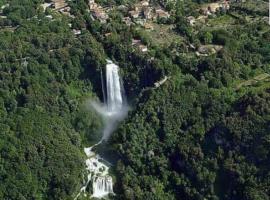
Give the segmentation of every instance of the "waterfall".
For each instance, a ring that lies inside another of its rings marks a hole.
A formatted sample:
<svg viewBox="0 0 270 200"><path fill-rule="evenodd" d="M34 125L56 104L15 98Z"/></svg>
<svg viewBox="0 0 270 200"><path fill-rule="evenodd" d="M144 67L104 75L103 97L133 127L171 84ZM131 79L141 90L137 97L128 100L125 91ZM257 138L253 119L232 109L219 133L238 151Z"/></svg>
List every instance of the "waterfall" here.
<svg viewBox="0 0 270 200"><path fill-rule="evenodd" d="M125 92L124 89L121 78L119 74L119 67L111 61L107 59L106 72L106 84L107 100L106 104L100 107L101 106L94 105L94 108L103 116L105 124L105 127L104 127L102 140L107 140L110 136L113 131L117 126L118 122L124 119L127 113L128 109L126 102Z"/></svg>
<svg viewBox="0 0 270 200"><path fill-rule="evenodd" d="M108 139L110 135L114 130L117 126L118 122L124 119L127 114L128 108L125 101L125 95L121 79L119 73L119 67L111 61L107 59L106 72L106 83L105 85L102 77L101 76L104 104L101 105L95 102L91 103L94 108L103 118L105 126L103 131L103 135L101 140L96 144L91 147L83 149L87 157L86 164L87 178L84 184L79 193L74 199L77 200L82 193L87 197L86 190L87 187L91 182L92 186L92 193L91 197L100 198L106 197L110 194L114 194L113 189L113 180L109 173L109 167L104 160L99 155L95 153L93 148L97 146ZM105 98L105 91L107 92ZM106 90L104 87L106 85Z"/></svg>
<svg viewBox="0 0 270 200"><path fill-rule="evenodd" d="M109 176L102 176L104 177L98 176L100 177L97 177L93 184L93 193L92 197L99 198L101 198L105 196L110 193L113 193L113 185L112 178Z"/></svg>
<svg viewBox="0 0 270 200"><path fill-rule="evenodd" d="M122 90L119 74L119 67L110 61L106 61L108 62L106 66L106 76L107 96L107 108L110 114L111 113L116 113L122 110L123 104Z"/></svg>

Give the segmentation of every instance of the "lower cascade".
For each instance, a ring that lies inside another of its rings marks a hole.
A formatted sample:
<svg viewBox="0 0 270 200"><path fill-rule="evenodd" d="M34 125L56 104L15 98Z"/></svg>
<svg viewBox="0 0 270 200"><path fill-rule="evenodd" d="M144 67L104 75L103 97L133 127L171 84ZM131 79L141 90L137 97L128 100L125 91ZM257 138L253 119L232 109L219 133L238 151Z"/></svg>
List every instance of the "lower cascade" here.
<svg viewBox="0 0 270 200"><path fill-rule="evenodd" d="M87 160L84 162L86 163L87 179L84 184L79 193L74 200L77 200L82 193L83 193L86 198L87 194L86 189L90 183L92 186L92 194L89 198L104 198L110 194L114 195L113 188L113 180L109 173L109 168L110 164L103 159L99 154L95 153L94 148L103 142L107 140L119 121L123 120L127 113L128 109L127 105L125 101L125 94L119 73L119 67L111 61L107 59L106 72L106 84L102 83L102 87L106 86L106 91L104 87L102 90L106 92L106 97L103 98L108 100L102 105L92 101L92 105L98 113L102 115L104 122L105 126L103 131L103 135L101 141L89 148L84 148L84 151L87 156ZM103 81L103 78L100 79Z"/></svg>
<svg viewBox="0 0 270 200"><path fill-rule="evenodd" d="M102 197L110 193L113 193L113 185L112 178L109 176L101 176L97 177L93 184L93 197L100 198L98 197Z"/></svg>

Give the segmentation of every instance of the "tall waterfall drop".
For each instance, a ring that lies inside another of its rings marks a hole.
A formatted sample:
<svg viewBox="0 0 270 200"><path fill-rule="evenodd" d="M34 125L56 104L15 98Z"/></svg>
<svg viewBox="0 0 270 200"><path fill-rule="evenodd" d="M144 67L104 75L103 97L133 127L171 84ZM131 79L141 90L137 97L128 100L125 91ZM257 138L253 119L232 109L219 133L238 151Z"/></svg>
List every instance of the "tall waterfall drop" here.
<svg viewBox="0 0 270 200"><path fill-rule="evenodd" d="M122 92L119 74L118 69L119 71L119 67L113 63L112 64L109 60L108 63L106 67L106 77L107 95L107 103L108 111L113 113L121 110L123 106L123 101Z"/></svg>
<svg viewBox="0 0 270 200"><path fill-rule="evenodd" d="M111 61L107 59L106 72L106 84L103 83L103 77L101 77L102 83L102 90L106 92L106 98L104 95L105 102L101 105L92 101L92 105L98 113L102 115L104 122L105 126L103 130L103 135L101 140L96 144L91 147L83 149L87 156L86 165L87 174L87 179L84 184L79 193L74 199L77 200L82 193L87 197L86 190L89 184L92 184L92 193L91 197L100 198L106 197L110 194L114 194L113 189L113 182L112 178L109 174L109 167L104 159L102 159L100 155L94 152L93 148L97 146L108 139L113 131L116 127L118 122L124 119L127 113L128 109L127 105L125 101L125 94L119 74L119 67ZM104 86L106 85L106 91Z"/></svg>

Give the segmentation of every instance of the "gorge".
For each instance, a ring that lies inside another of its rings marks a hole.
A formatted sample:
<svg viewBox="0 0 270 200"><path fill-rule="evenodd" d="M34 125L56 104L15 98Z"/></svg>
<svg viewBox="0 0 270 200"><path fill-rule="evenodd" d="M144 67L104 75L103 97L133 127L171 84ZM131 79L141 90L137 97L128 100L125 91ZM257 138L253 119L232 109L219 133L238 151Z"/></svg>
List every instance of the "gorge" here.
<svg viewBox="0 0 270 200"><path fill-rule="evenodd" d="M111 61L107 59L106 72L106 84L103 83L103 78L101 72L101 77L104 103L102 104L95 102L91 102L92 107L101 115L104 122L104 127L103 131L102 138L99 142L92 146L88 148L84 148L84 151L87 157L86 162L85 160L87 174L87 178L75 200L79 198L82 193L87 196L86 188L92 183L92 193L91 197L100 198L106 197L110 194L114 194L113 189L113 180L109 173L109 164L93 149L102 143L107 141L113 131L117 126L118 122L124 119L127 114L128 108L127 104L124 90L121 79L119 73L119 67Z"/></svg>

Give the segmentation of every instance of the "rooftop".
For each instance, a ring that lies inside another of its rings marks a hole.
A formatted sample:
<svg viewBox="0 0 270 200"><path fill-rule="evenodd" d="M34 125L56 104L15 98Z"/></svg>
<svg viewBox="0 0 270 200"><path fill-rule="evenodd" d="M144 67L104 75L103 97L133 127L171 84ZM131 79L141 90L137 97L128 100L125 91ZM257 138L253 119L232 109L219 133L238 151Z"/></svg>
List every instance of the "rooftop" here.
<svg viewBox="0 0 270 200"><path fill-rule="evenodd" d="M66 0L52 0L54 8L57 10L65 7L69 5L64 1Z"/></svg>

